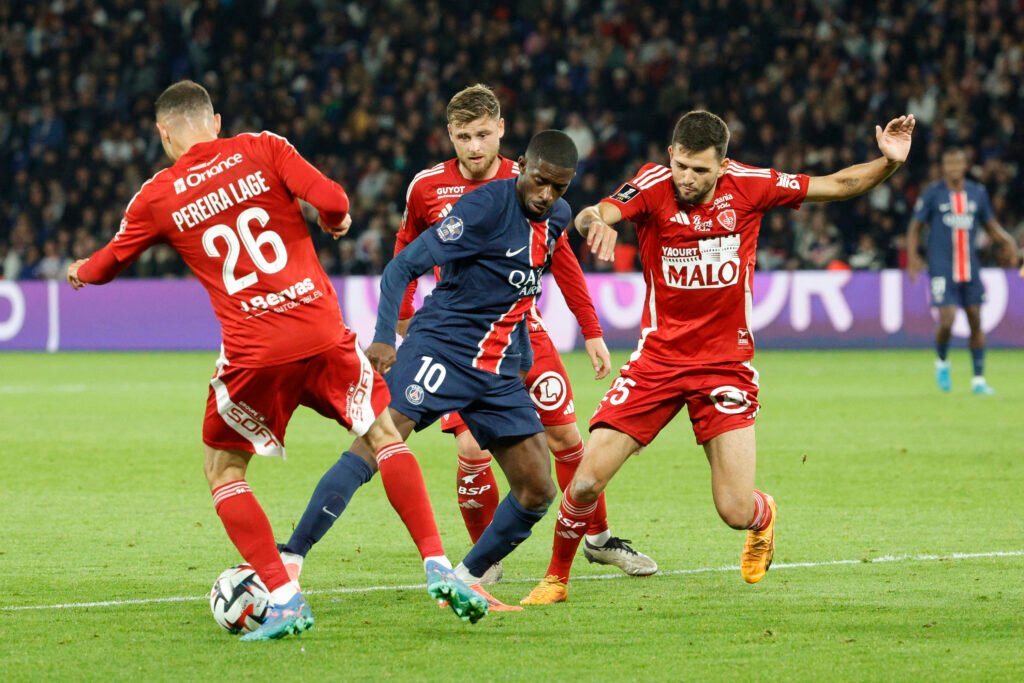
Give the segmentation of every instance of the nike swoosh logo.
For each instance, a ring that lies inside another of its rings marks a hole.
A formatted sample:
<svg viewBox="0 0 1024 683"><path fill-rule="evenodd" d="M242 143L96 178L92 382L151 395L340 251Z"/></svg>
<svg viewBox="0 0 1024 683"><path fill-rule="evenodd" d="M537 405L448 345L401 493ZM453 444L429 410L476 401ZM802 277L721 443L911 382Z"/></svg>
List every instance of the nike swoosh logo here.
<svg viewBox="0 0 1024 683"><path fill-rule="evenodd" d="M325 506L321 508L323 512L336 519L339 517L335 514L330 511Z"/></svg>
<svg viewBox="0 0 1024 683"><path fill-rule="evenodd" d="M509 248L506 252L506 257L513 257L518 254L525 250L527 247L526 246L514 251L510 249Z"/></svg>

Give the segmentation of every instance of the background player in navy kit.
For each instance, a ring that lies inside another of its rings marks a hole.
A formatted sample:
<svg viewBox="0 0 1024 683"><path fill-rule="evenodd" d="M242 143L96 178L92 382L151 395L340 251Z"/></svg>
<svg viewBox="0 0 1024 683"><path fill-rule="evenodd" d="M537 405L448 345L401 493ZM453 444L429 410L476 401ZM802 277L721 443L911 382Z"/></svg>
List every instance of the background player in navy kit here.
<svg viewBox="0 0 1024 683"><path fill-rule="evenodd" d="M942 179L928 186L918 200L909 226L907 244L909 275L913 281L924 267L919 252L920 235L923 227L927 226L927 268L929 273L932 304L939 309L939 321L936 336L936 381L942 391L951 391L951 380L948 350L957 307L964 307L970 328L969 344L973 366L972 392L976 394L994 394L984 377L985 336L981 324L980 308L984 298L984 287L980 277L980 260L976 247L977 228L981 226L998 245L997 252L1005 266L1016 265L1017 255L1014 241L994 217L987 192L982 184L966 179L967 163L963 150L951 148L942 153Z"/></svg>

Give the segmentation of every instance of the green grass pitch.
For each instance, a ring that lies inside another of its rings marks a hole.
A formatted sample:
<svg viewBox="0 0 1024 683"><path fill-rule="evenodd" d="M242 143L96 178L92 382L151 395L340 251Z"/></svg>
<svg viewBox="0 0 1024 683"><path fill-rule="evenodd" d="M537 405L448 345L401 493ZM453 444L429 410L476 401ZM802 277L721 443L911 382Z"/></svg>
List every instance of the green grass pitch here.
<svg viewBox="0 0 1024 683"><path fill-rule="evenodd" d="M1024 392L1024 356L1018 351L990 352L988 376L998 395L978 398L969 394L968 355L956 350L953 393L937 392L929 352L760 352L756 364L761 373L758 485L774 495L780 504L776 565L760 585L746 586L735 567L744 536L720 523L711 502L707 464L683 417L673 424L611 483L608 501L612 529L658 560L664 575L634 580L578 560L568 604L493 615L472 626L435 607L420 586L424 577L414 547L375 479L358 493L341 521L310 557L302 580L318 623L298 639L246 645L216 628L204 597L217 573L239 560L213 511L201 467L200 426L214 354L0 354L0 432L4 443L0 481L0 680L526 680L1019 680L1024 666L1024 452L1020 427ZM286 537L323 470L351 440L339 427L302 408L288 428L288 461L255 459L249 477L280 538ZM458 561L469 547L454 498L454 442L432 429L413 437L450 557ZM546 569L554 510L505 563L506 580L492 591L507 602L519 601ZM567 356L583 425L609 382L591 380L585 356ZM139 603L33 609L26 607L129 600Z"/></svg>

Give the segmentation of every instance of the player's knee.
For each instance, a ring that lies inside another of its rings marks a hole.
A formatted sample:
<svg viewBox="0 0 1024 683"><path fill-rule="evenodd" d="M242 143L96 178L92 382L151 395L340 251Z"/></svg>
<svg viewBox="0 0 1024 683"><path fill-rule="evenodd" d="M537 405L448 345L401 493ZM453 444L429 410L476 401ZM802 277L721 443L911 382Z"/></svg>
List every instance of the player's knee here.
<svg viewBox="0 0 1024 683"><path fill-rule="evenodd" d="M236 456L230 453L212 450L208 448L204 460L204 473L211 489L236 480L245 479L246 467L246 460L242 457Z"/></svg>
<svg viewBox="0 0 1024 683"><path fill-rule="evenodd" d="M557 495L557 488L549 477L544 478L540 478L530 482L528 486L522 487L513 492L516 498L523 507L530 510L546 510L552 503Z"/></svg>
<svg viewBox="0 0 1024 683"><path fill-rule="evenodd" d="M467 432L463 435L459 435L457 438L458 457L462 460L467 461L490 461L491 457L490 452L482 450L474 438L463 438L469 433Z"/></svg>
<svg viewBox="0 0 1024 683"><path fill-rule="evenodd" d="M606 482L598 480L597 478L578 472L569 485L570 494L574 502L580 505L586 505L596 501L605 487Z"/></svg>
<svg viewBox="0 0 1024 683"><path fill-rule="evenodd" d="M549 448L553 452L564 451L577 446L583 440L575 424L570 424L546 428L545 432Z"/></svg>

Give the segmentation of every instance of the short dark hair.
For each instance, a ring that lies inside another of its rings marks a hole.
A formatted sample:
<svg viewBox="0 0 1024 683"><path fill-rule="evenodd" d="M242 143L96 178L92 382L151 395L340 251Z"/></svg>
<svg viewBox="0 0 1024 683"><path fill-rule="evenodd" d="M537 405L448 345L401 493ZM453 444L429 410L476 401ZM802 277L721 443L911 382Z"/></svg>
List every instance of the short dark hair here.
<svg viewBox="0 0 1024 683"><path fill-rule="evenodd" d="M562 131L553 129L547 129L536 134L531 138L524 156L529 160L544 160L558 167L575 170L578 162L578 151L572 139Z"/></svg>
<svg viewBox="0 0 1024 683"><path fill-rule="evenodd" d="M155 105L156 118L173 114L208 113L213 114L213 106L208 92L202 85L190 80L182 80L168 87L157 99Z"/></svg>
<svg viewBox="0 0 1024 683"><path fill-rule="evenodd" d="M447 106L446 112L448 123L456 125L465 125L480 118L486 117L496 120L501 118L500 105L492 89L483 84L478 83L462 90L452 97Z"/></svg>
<svg viewBox="0 0 1024 683"><path fill-rule="evenodd" d="M718 116L709 111L689 111L678 120L673 132L671 142L673 146L678 145L689 152L700 152L711 147L715 148L718 158L722 159L726 156L730 135L727 124Z"/></svg>
<svg viewBox="0 0 1024 683"><path fill-rule="evenodd" d="M941 154L942 158L955 154L963 155L966 156L966 152L962 147L956 146L949 146L951 147L944 148Z"/></svg>

